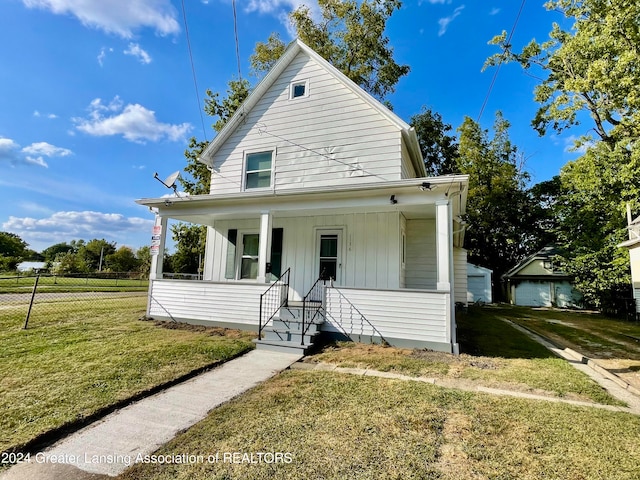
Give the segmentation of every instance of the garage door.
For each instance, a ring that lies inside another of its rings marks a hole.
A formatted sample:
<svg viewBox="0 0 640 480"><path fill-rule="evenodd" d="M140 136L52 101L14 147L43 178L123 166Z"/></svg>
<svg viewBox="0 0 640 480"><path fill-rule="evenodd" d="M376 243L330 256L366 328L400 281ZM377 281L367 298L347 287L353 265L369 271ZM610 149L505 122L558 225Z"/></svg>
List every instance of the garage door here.
<svg viewBox="0 0 640 480"><path fill-rule="evenodd" d="M470 293L472 298L469 298L469 301L473 302L480 301L484 302L488 302L488 299L486 297L485 288L486 280L485 276L468 276L468 292Z"/></svg>
<svg viewBox="0 0 640 480"><path fill-rule="evenodd" d="M545 282L523 281L516 286L515 291L515 304L523 306L551 306L551 291L549 282Z"/></svg>
<svg viewBox="0 0 640 480"><path fill-rule="evenodd" d="M557 282L555 286L556 302L557 307L570 307L575 306L580 303L580 294L572 288L572 285L568 282Z"/></svg>

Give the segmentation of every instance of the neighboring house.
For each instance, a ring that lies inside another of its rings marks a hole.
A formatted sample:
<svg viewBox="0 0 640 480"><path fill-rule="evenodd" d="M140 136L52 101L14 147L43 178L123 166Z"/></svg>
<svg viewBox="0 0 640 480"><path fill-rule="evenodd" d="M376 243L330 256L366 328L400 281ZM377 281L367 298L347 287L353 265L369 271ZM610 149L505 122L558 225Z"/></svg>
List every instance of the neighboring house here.
<svg viewBox="0 0 640 480"><path fill-rule="evenodd" d="M322 306L318 314L326 319L320 330L362 341L384 340L393 345L422 347L456 353L455 302L466 303L466 251L462 249L468 176L427 177L415 130L300 41L293 41L271 71L253 91L199 158L211 171L211 194L186 197L143 199L137 202L157 211L148 316L258 330L274 315L300 317L299 306ZM168 218L208 226L202 282L163 279L162 261ZM283 341L265 342L273 346L294 338L294 332L275 331ZM289 305L278 313L281 299Z"/></svg>
<svg viewBox="0 0 640 480"><path fill-rule="evenodd" d="M44 271L46 268L46 262L26 261L17 265L16 269L20 272L31 272L38 273Z"/></svg>
<svg viewBox="0 0 640 480"><path fill-rule="evenodd" d="M467 265L467 299L469 303L492 303L492 270L469 263Z"/></svg>
<svg viewBox="0 0 640 480"><path fill-rule="evenodd" d="M526 258L503 276L507 289L507 293L510 303L521 306L570 307L576 307L580 306L582 298L581 294L573 288L570 276L561 270L554 261L559 251L553 246L547 246L534 254Z"/></svg>
<svg viewBox="0 0 640 480"><path fill-rule="evenodd" d="M628 206L627 214L629 239L617 246L629 249L631 277L634 297L636 305L636 312L640 313L640 217L632 219L631 213Z"/></svg>

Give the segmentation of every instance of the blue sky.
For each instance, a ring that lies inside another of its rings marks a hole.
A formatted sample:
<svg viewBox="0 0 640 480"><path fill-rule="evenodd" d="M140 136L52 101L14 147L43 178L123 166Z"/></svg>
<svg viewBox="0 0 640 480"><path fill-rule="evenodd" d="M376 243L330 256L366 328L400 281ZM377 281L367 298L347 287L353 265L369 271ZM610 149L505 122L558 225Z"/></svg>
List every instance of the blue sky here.
<svg viewBox="0 0 640 480"><path fill-rule="evenodd" d="M0 6L0 188L6 201L0 202L0 230L18 234L37 251L59 242L81 239L102 238L135 248L149 243L153 214L133 202L138 198L163 196L168 191L152 177L156 171L163 178L185 166L184 152L189 136L204 137L190 63L181 2L173 0L3 0ZM440 113L446 122L459 127L465 115L477 119L495 71L480 72L485 59L497 50L486 42L503 30L511 30L521 2L506 0L475 2L452 0L408 0L389 22L387 31L398 62L411 65L411 73L402 79L390 99L397 114L407 120L424 105ZM526 167L536 182L550 178L577 154L567 151L573 137L586 132L578 130L562 136L539 138L530 125L536 109L532 94L537 80L524 74L518 65L505 65L501 70L481 120L483 127L490 127L497 109L512 123L511 137L526 159ZM223 92L229 79L237 77L232 8L230 0L185 0L187 21L201 102L206 88ZM275 30L286 41L292 40L286 25L286 13L304 1L300 0L237 0L237 16L242 76L250 78L247 61L257 41L264 41ZM512 40L516 49L532 39L546 40L553 21L562 21L558 14L544 10L542 2L527 2ZM212 139L211 119L205 116L206 138Z"/></svg>

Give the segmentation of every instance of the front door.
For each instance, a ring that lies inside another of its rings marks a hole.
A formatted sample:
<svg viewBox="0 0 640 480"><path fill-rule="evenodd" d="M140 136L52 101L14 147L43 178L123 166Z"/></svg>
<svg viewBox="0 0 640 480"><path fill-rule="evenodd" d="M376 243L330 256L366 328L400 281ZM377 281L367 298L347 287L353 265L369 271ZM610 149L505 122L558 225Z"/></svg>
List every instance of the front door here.
<svg viewBox="0 0 640 480"><path fill-rule="evenodd" d="M340 284L341 278L342 263L341 254L341 244L342 230L318 230L318 250L317 265L319 277L325 280L333 279L336 283Z"/></svg>

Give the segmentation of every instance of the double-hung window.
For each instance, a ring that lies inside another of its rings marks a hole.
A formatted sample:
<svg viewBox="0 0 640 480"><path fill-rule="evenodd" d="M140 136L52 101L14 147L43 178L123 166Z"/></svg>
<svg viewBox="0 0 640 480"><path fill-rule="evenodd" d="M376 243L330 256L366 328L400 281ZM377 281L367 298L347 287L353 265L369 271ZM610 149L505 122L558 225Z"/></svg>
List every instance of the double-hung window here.
<svg viewBox="0 0 640 480"><path fill-rule="evenodd" d="M246 153L245 174L245 190L261 188L267 188L271 187L273 156L273 151L262 151L264 152Z"/></svg>

